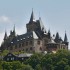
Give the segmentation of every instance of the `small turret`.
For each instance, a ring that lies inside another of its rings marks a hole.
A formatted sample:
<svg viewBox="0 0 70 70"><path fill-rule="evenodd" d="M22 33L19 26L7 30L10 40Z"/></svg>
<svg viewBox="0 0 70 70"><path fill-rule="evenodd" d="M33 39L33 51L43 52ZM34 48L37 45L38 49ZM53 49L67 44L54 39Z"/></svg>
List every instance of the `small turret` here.
<svg viewBox="0 0 70 70"><path fill-rule="evenodd" d="M64 42L67 46L68 45L68 41L66 31L65 32Z"/></svg>
<svg viewBox="0 0 70 70"><path fill-rule="evenodd" d="M51 33L49 28L48 33L48 38L51 38Z"/></svg>
<svg viewBox="0 0 70 70"><path fill-rule="evenodd" d="M60 39L58 31L56 34L55 41L57 43L59 43L59 39Z"/></svg>
<svg viewBox="0 0 70 70"><path fill-rule="evenodd" d="M7 32L5 30L4 41L7 39Z"/></svg>
<svg viewBox="0 0 70 70"><path fill-rule="evenodd" d="M65 31L65 33L64 42L68 42L67 35Z"/></svg>
<svg viewBox="0 0 70 70"><path fill-rule="evenodd" d="M15 37L16 34L15 29L15 24L12 32L12 29L10 32L10 37Z"/></svg>

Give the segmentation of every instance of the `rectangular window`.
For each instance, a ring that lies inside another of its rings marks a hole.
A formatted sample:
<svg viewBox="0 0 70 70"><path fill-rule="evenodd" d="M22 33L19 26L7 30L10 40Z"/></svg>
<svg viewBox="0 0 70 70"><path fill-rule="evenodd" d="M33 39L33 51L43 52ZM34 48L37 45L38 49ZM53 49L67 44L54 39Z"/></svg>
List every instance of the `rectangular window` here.
<svg viewBox="0 0 70 70"><path fill-rule="evenodd" d="M11 45L10 50L13 50L13 46L12 47Z"/></svg>
<svg viewBox="0 0 70 70"><path fill-rule="evenodd" d="M32 50L32 47L30 47L30 50Z"/></svg>
<svg viewBox="0 0 70 70"><path fill-rule="evenodd" d="M9 61L9 58L7 58L7 61Z"/></svg>
<svg viewBox="0 0 70 70"><path fill-rule="evenodd" d="M15 45L15 49L17 49L17 45Z"/></svg>
<svg viewBox="0 0 70 70"><path fill-rule="evenodd" d="M28 51L28 48L26 48L26 51Z"/></svg>
<svg viewBox="0 0 70 70"><path fill-rule="evenodd" d="M26 46L28 46L28 42L26 42Z"/></svg>
<svg viewBox="0 0 70 70"><path fill-rule="evenodd" d="M37 44L40 45L40 41L38 41Z"/></svg>
<svg viewBox="0 0 70 70"><path fill-rule="evenodd" d="M22 43L22 46L24 46L24 43Z"/></svg>
<svg viewBox="0 0 70 70"><path fill-rule="evenodd" d="M32 45L32 41L31 40L29 44Z"/></svg>
<svg viewBox="0 0 70 70"><path fill-rule="evenodd" d="M23 45L19 44L19 48Z"/></svg>

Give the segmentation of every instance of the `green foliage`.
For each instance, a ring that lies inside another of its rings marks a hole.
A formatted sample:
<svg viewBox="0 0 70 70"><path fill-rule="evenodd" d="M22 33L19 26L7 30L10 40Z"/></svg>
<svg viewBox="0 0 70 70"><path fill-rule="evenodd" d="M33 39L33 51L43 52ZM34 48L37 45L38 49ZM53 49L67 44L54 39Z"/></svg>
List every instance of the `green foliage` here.
<svg viewBox="0 0 70 70"><path fill-rule="evenodd" d="M36 66L36 65L41 63L41 59L42 55L40 54L35 54L31 56L28 60L23 63L31 65L34 69Z"/></svg>
<svg viewBox="0 0 70 70"><path fill-rule="evenodd" d="M7 50L5 50L1 52L0 55L0 56L4 56L8 54L10 52Z"/></svg>
<svg viewBox="0 0 70 70"><path fill-rule="evenodd" d="M29 65L24 65L23 63L21 70L35 70Z"/></svg>
<svg viewBox="0 0 70 70"><path fill-rule="evenodd" d="M42 68L40 64L38 64L37 66L36 64L35 70L42 70Z"/></svg>
<svg viewBox="0 0 70 70"><path fill-rule="evenodd" d="M64 69L65 70L70 70L70 66L68 65L66 65Z"/></svg>
<svg viewBox="0 0 70 70"><path fill-rule="evenodd" d="M33 70L31 66L29 65L25 65L19 62L19 61L7 62L4 61L2 64L2 69L5 70L5 69L8 70Z"/></svg>
<svg viewBox="0 0 70 70"><path fill-rule="evenodd" d="M70 70L70 51L66 50L58 50L57 53L53 54L54 53L47 53L46 55L44 54L34 53L34 55L33 55L28 59L26 61L20 62L19 61L7 62L0 60L0 70ZM5 52L5 51L4 50L4 52ZM22 63L23 63L23 64L22 65Z"/></svg>
<svg viewBox="0 0 70 70"><path fill-rule="evenodd" d="M12 70L20 69L22 67L20 62L18 61L13 61L11 67L12 65Z"/></svg>
<svg viewBox="0 0 70 70"><path fill-rule="evenodd" d="M19 51L17 52L13 52L13 54L18 55L19 54L23 54L25 52L23 51Z"/></svg>

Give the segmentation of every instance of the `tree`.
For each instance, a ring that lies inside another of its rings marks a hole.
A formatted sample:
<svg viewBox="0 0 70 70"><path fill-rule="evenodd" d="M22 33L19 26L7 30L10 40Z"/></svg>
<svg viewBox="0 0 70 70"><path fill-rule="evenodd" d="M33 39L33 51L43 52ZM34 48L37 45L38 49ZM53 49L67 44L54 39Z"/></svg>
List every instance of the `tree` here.
<svg viewBox="0 0 70 70"><path fill-rule="evenodd" d="M32 66L33 69L35 69L36 65L41 63L41 60L42 54L37 54L37 53L33 55L32 55L30 58L23 63L28 64L31 66Z"/></svg>
<svg viewBox="0 0 70 70"><path fill-rule="evenodd" d="M19 70L35 70L29 65L25 65L23 64L21 69Z"/></svg>
<svg viewBox="0 0 70 70"><path fill-rule="evenodd" d="M3 70L5 69L10 70L11 68L11 63L7 62L4 61L2 65Z"/></svg>
<svg viewBox="0 0 70 70"><path fill-rule="evenodd" d="M56 68L55 66L55 70L64 70L64 69L67 64L65 61L62 60L58 62Z"/></svg>
<svg viewBox="0 0 70 70"><path fill-rule="evenodd" d="M42 68L40 64L38 64L37 66L36 64L35 70L42 70Z"/></svg>
<svg viewBox="0 0 70 70"><path fill-rule="evenodd" d="M22 66L22 64L18 61L13 61L12 64L12 70L20 69Z"/></svg>
<svg viewBox="0 0 70 70"><path fill-rule="evenodd" d="M65 70L70 70L70 66L68 65L66 65L64 69Z"/></svg>

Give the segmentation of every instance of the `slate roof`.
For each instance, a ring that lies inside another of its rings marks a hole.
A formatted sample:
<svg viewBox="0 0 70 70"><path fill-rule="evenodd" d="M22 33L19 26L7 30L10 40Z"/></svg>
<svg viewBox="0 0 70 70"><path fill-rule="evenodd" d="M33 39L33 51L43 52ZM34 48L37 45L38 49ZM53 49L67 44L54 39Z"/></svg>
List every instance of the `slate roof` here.
<svg viewBox="0 0 70 70"><path fill-rule="evenodd" d="M18 57L29 57L33 55L31 54L25 53L23 54L19 54Z"/></svg>
<svg viewBox="0 0 70 70"><path fill-rule="evenodd" d="M22 42L26 40L34 39L38 39L38 37L34 31L30 32L28 32L24 34L16 36L10 43L10 44L14 45L12 44L16 44Z"/></svg>

